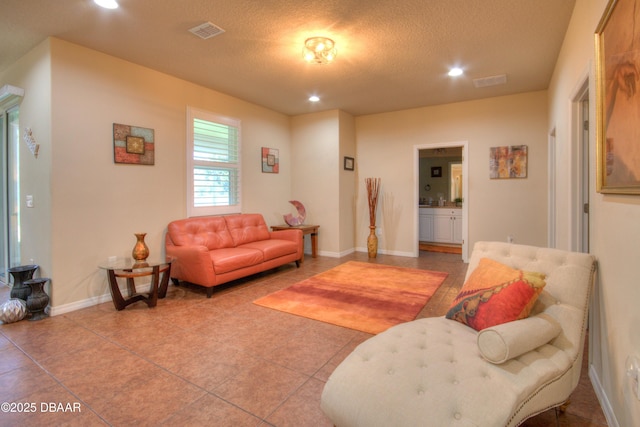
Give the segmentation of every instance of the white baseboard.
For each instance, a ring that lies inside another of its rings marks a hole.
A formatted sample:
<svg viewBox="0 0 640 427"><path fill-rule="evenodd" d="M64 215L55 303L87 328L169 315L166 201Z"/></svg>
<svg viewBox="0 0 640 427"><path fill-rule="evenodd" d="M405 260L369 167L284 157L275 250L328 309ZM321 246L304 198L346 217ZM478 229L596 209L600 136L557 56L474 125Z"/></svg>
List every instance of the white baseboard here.
<svg viewBox="0 0 640 427"><path fill-rule="evenodd" d="M606 419L609 427L620 427L612 408L600 381L597 373L594 367L590 363L589 368L589 377L597 397Z"/></svg>
<svg viewBox="0 0 640 427"><path fill-rule="evenodd" d="M51 307L50 316L54 316L63 314L86 308L106 302L112 301L111 293L109 293L98 296L89 298L79 301L54 307ZM136 285L137 292L148 292L151 286L151 283Z"/></svg>
<svg viewBox="0 0 640 427"><path fill-rule="evenodd" d="M342 256L340 252L321 251L317 251L319 256L323 256L335 258L339 258ZM309 254L305 253L305 258L307 257L311 257L311 254Z"/></svg>
<svg viewBox="0 0 640 427"><path fill-rule="evenodd" d="M398 256L409 257L415 258L417 256L413 253L409 252L395 251L391 251L383 249L378 249L378 253L382 254ZM368 252L368 249L365 247L357 247L356 250L358 252Z"/></svg>
<svg viewBox="0 0 640 427"><path fill-rule="evenodd" d="M54 316L63 314L89 307L109 301L113 301L110 293L109 293L75 302L54 307L51 308L50 315ZM341 252L319 251L318 255L327 257L340 258L355 252L368 252L367 247L356 247ZM415 255L409 252L391 251L381 249L377 251L381 254L409 257L415 257ZM140 285L136 284L137 292L148 292L151 284L143 284ZM311 257L311 254L305 253L305 258Z"/></svg>

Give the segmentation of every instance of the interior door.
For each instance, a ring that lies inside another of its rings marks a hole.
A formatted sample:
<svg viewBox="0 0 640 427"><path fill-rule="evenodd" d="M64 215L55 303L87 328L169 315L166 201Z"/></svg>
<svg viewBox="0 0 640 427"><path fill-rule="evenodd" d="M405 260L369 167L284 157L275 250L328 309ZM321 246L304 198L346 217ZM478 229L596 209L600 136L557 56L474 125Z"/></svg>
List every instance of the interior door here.
<svg viewBox="0 0 640 427"><path fill-rule="evenodd" d="M586 93L581 101L581 118L583 125L581 135L581 170L581 196L582 210L581 233L581 245L580 250L585 253L589 253L589 164L589 104L588 93Z"/></svg>

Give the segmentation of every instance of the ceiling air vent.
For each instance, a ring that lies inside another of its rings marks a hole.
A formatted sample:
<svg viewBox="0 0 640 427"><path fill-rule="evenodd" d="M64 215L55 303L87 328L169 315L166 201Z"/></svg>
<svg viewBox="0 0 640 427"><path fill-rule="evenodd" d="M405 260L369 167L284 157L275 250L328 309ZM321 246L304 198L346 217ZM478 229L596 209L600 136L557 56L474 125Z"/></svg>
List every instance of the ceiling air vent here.
<svg viewBox="0 0 640 427"><path fill-rule="evenodd" d="M203 39L207 39L216 36L225 32L223 29L215 25L210 22L206 22L189 30L189 32Z"/></svg>
<svg viewBox="0 0 640 427"><path fill-rule="evenodd" d="M506 84L507 80L506 74L501 74L503 75L499 75L481 78L473 79L474 86L477 88Z"/></svg>

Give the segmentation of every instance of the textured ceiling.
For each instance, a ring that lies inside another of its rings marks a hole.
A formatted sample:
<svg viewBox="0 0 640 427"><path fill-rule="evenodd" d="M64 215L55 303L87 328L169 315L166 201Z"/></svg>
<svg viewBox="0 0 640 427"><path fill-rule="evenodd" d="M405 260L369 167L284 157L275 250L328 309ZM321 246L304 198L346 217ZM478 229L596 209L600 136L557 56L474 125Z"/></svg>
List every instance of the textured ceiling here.
<svg viewBox="0 0 640 427"><path fill-rule="evenodd" d="M119 0L120 8L111 11L99 8L90 0L1 0L0 5L0 72L47 37L53 36L109 54L290 115L340 108L354 115L369 114L546 89L576 0L354 0L297 1L287 0ZM301 58L304 39L315 35L329 36L335 40L338 50L337 60L327 65L306 64ZM187 31L207 21L221 27L226 32L205 41ZM507 85L475 88L471 79L500 75L507 74ZM454 64L466 70L463 76L452 79L445 74ZM307 99L312 93L321 96L321 102L312 105Z"/></svg>

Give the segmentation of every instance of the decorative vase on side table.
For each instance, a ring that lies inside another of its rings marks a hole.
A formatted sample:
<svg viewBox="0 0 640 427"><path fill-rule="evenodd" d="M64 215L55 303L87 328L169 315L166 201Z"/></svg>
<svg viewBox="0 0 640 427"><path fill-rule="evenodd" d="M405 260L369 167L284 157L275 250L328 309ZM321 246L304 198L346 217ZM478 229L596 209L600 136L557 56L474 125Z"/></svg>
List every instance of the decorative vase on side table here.
<svg viewBox="0 0 640 427"><path fill-rule="evenodd" d="M144 240L146 233L134 233L137 240L135 245L132 251L132 258L139 262L144 262L148 258L149 254L149 249Z"/></svg>
<svg viewBox="0 0 640 427"><path fill-rule="evenodd" d="M37 265L24 265L22 266L13 267L6 270L13 276L13 285L10 293L10 297L20 299L26 302L28 296L31 292L31 288L23 282L32 279L34 273L40 267Z"/></svg>
<svg viewBox="0 0 640 427"><path fill-rule="evenodd" d="M29 320L34 321L46 318L48 315L45 310L50 300L50 298L44 290L44 286L49 279L47 278L39 278L26 281L25 284L31 288L31 292L26 301L27 308L30 314Z"/></svg>

